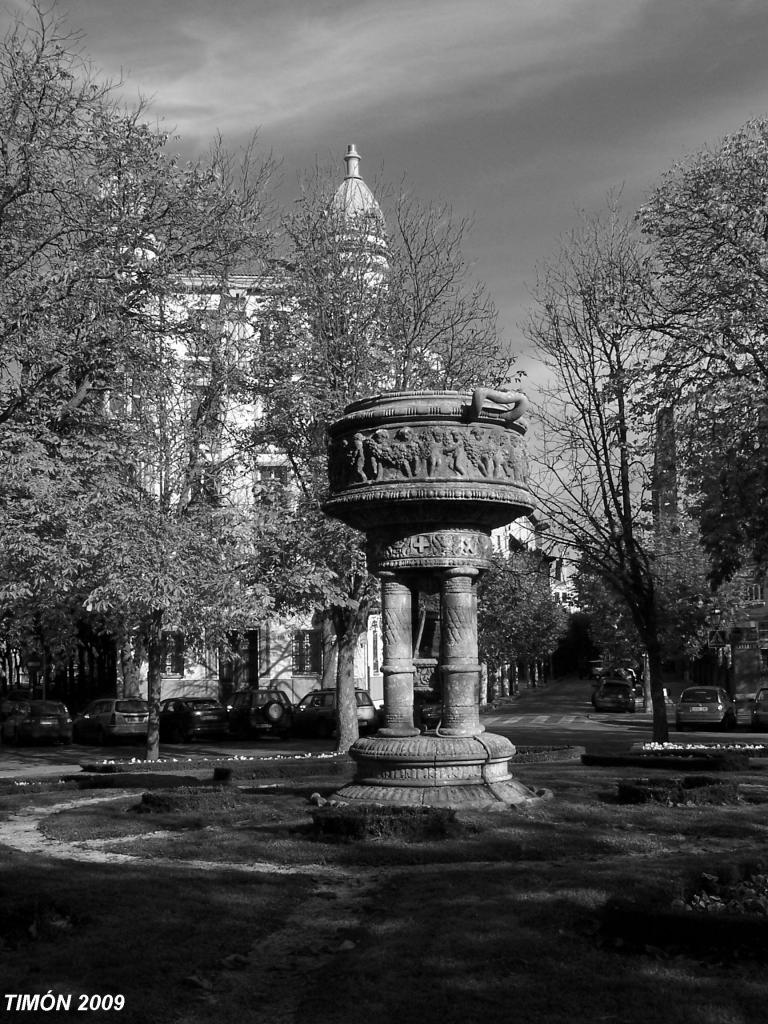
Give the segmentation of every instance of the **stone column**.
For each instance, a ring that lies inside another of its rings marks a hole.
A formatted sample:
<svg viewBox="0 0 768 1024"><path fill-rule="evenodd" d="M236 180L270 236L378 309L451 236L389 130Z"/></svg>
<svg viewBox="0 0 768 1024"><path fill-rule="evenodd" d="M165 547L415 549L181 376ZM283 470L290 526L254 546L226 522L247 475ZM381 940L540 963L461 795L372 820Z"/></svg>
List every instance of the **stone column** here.
<svg viewBox="0 0 768 1024"><path fill-rule="evenodd" d="M393 572L384 571L379 574L381 582L383 662L382 667L384 687L384 725L379 731L380 736L419 736L419 730L413 725L413 697L414 671L412 642L411 589Z"/></svg>
<svg viewBox="0 0 768 1024"><path fill-rule="evenodd" d="M448 736L477 736L485 730L479 719L479 704L480 666L478 662L476 579L479 574L477 568L459 567L444 571L441 583L441 645L440 668L443 692L443 717L439 733Z"/></svg>

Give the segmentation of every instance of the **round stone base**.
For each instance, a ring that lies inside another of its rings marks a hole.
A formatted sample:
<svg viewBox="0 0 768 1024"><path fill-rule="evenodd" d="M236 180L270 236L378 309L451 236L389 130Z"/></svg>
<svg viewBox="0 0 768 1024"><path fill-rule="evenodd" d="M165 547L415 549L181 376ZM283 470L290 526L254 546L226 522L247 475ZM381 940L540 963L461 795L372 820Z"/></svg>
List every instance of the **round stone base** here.
<svg viewBox="0 0 768 1024"><path fill-rule="evenodd" d="M350 749L350 755L357 764L355 779L337 794L337 798L350 802L451 807L482 808L512 806L539 800L550 795L545 791L534 791L514 779L509 769L509 759L515 754L515 746L504 737L489 733L476 736L463 737L432 735L405 737L373 736L360 738Z"/></svg>

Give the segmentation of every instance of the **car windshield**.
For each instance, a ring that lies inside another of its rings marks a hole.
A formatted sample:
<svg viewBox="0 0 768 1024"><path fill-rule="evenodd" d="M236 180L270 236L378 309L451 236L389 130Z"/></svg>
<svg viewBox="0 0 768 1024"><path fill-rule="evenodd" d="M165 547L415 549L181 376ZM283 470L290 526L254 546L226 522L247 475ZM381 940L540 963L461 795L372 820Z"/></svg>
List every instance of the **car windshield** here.
<svg viewBox="0 0 768 1024"><path fill-rule="evenodd" d="M355 696L356 700L357 706L368 706L372 705L372 700L368 692L356 692Z"/></svg>
<svg viewBox="0 0 768 1024"><path fill-rule="evenodd" d="M768 700L768 688L763 688L757 692L755 699L757 701L764 701Z"/></svg>
<svg viewBox="0 0 768 1024"><path fill-rule="evenodd" d="M218 701L213 699L197 698L185 700L186 706L194 710L207 709L217 709L221 707Z"/></svg>
<svg viewBox="0 0 768 1024"><path fill-rule="evenodd" d="M683 702L696 702L700 703L713 702L718 700L718 693L715 689L699 687L697 688L690 688L682 692L680 700Z"/></svg>
<svg viewBox="0 0 768 1024"><path fill-rule="evenodd" d="M621 682L611 682L607 683L604 683L600 691L605 695L627 694L629 692L630 688L629 684Z"/></svg>
<svg viewBox="0 0 768 1024"><path fill-rule="evenodd" d="M67 714L67 709L63 704L56 702L39 702L30 705L32 716L37 717L47 715Z"/></svg>
<svg viewBox="0 0 768 1024"><path fill-rule="evenodd" d="M285 699L281 691L259 689L254 691L256 697L256 701L258 704L265 703L272 701L278 701L283 702Z"/></svg>
<svg viewBox="0 0 768 1024"><path fill-rule="evenodd" d="M148 704L142 700L134 699L129 699L125 700L119 700L115 702L115 711L121 713L144 713L148 712Z"/></svg>

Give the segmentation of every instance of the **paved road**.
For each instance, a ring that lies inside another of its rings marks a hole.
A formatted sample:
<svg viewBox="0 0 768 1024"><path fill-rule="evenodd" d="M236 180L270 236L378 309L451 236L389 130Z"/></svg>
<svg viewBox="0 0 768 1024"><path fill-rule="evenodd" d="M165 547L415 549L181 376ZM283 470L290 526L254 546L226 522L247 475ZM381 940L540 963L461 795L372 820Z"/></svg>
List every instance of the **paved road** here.
<svg viewBox="0 0 768 1024"><path fill-rule="evenodd" d="M572 679L555 680L537 689L522 689L517 697L481 718L486 729L506 736L519 745L566 744L584 746L590 752L605 752L626 749L633 743L652 739L651 714L602 714L595 711L591 704L592 684L588 681Z"/></svg>
<svg viewBox="0 0 768 1024"><path fill-rule="evenodd" d="M518 696L481 718L486 730L508 736L517 746L560 744L584 746L589 752L612 752L629 749L632 744L652 740L651 713L622 714L603 714L595 712L590 702L592 687L588 681L568 679L551 682L536 689L523 689ZM0 777L19 777L77 772L84 761L141 759L141 746L124 746L103 748L73 744L69 747L32 747L16 748L0 747ZM251 741L228 741L161 746L161 757L185 759L190 757L253 756L269 758L276 755L299 756L304 753L331 753L334 741L298 739L286 741L268 738ZM742 726L735 735L709 732L676 734L671 723L670 738L686 742L734 740L759 742L766 739L765 735L748 733Z"/></svg>

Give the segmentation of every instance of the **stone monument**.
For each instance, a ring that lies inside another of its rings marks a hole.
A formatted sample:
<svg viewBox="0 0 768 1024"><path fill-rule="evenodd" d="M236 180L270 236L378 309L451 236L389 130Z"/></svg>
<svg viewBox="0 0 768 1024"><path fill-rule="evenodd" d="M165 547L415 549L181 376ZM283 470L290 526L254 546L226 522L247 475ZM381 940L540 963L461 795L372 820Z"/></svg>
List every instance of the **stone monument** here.
<svg viewBox="0 0 768 1024"><path fill-rule="evenodd" d="M492 558L491 531L533 511L524 444L525 426L521 419L528 407L526 397L514 390L478 388L472 394L450 391L382 393L350 404L329 430L329 498L324 507L326 513L366 533L368 569L381 580L384 696L384 724L376 735L360 738L349 750L357 769L353 782L338 794L347 801L446 806L504 806L538 799L538 795L512 778L509 761L516 749L507 738L487 733L479 718L480 671L477 635L477 580ZM414 611L424 594L439 606L439 636L434 686L442 703L442 719L434 731L422 735L413 720L415 661Z"/></svg>

